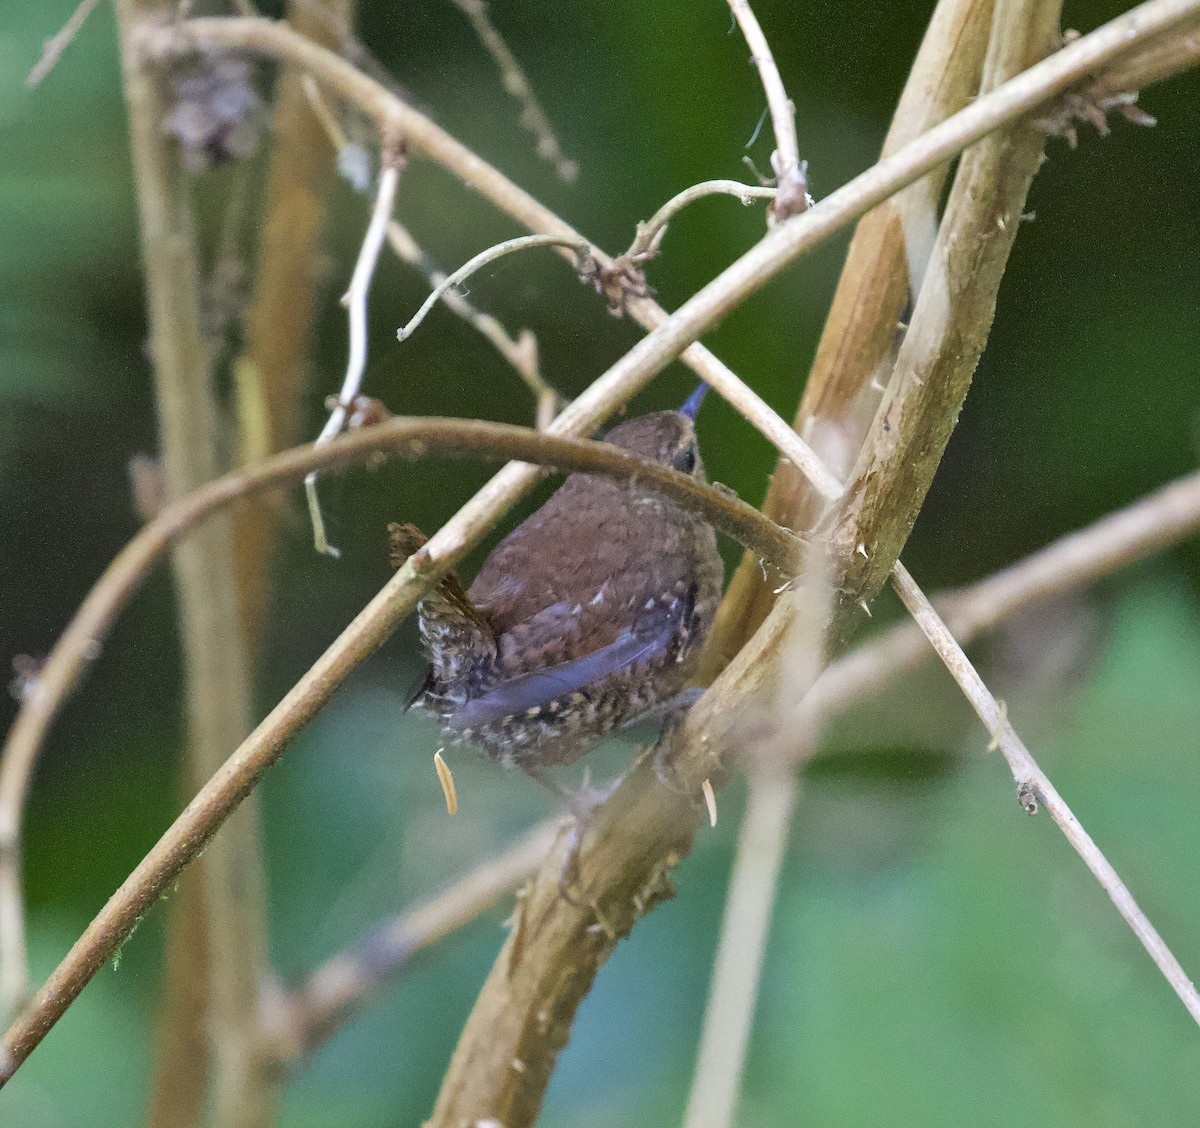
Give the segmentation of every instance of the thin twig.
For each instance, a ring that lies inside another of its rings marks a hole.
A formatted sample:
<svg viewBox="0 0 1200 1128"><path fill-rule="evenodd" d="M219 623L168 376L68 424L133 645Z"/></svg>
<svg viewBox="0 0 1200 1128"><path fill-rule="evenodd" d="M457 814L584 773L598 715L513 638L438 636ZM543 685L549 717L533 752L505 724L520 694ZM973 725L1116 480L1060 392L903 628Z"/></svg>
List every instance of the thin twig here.
<svg viewBox="0 0 1200 1128"><path fill-rule="evenodd" d="M777 222L804 211L810 204L804 167L800 159L795 127L795 107L787 94L767 40L747 0L726 0L751 50L752 58L766 93L776 145L772 161L778 180L778 194L769 209L769 215Z"/></svg>
<svg viewBox="0 0 1200 1128"><path fill-rule="evenodd" d="M1113 902L1194 1019L1200 1025L1200 994L1112 867L1032 757L1007 718L1006 713L987 688L955 638L899 560L892 572L893 587L956 681L1007 760L1017 788L1019 802L1032 815L1041 802Z"/></svg>
<svg viewBox="0 0 1200 1128"><path fill-rule="evenodd" d="M516 58L492 23L483 0L453 0L456 6L466 14L479 38L498 66L505 89L522 105L521 123L535 138L539 156L553 165L559 177L566 183L573 183L578 174L578 164L565 156L555 136L548 117L532 90Z"/></svg>
<svg viewBox="0 0 1200 1128"><path fill-rule="evenodd" d="M279 1058L285 1061L313 1051L372 1000L382 988L413 956L481 915L528 879L550 851L562 828L560 820L549 820L532 829L505 851L477 867L433 899L383 923L321 965L283 998L280 1018L277 1024Z"/></svg>
<svg viewBox="0 0 1200 1128"><path fill-rule="evenodd" d="M341 390L328 419L316 441L318 448L328 443L342 431L352 403L359 394L367 357L367 301L372 279L393 210L399 175L399 163L394 159L385 163L381 169L376 199L348 289L341 302L348 309L349 329L349 359ZM327 539L316 487L318 478L314 472L304 480L316 551L335 557L340 553Z"/></svg>
<svg viewBox="0 0 1200 1128"><path fill-rule="evenodd" d="M642 261L657 254L668 225L675 215L696 200L715 194L736 196L744 206L749 206L757 199L774 199L778 192L776 188L746 184L730 179L717 179L694 184L670 199L647 221L638 223L636 237L624 256L636 262Z"/></svg>
<svg viewBox="0 0 1200 1128"><path fill-rule="evenodd" d="M31 88L38 86L52 71L62 54L79 33L88 18L98 5L101 0L82 0L60 31L45 42L43 52L38 61L27 76L26 85Z"/></svg>
<svg viewBox="0 0 1200 1128"><path fill-rule="evenodd" d="M524 328L514 340L497 318L474 305L454 288L442 292L441 299L448 308L487 339L525 382L535 398L535 418L539 429L545 430L564 401L558 392L541 376L538 356L537 339L531 330ZM398 256L421 271L431 287L437 288L449 277L435 266L405 227L393 220L388 229L389 244Z"/></svg>
<svg viewBox="0 0 1200 1128"><path fill-rule="evenodd" d="M493 245L473 257L438 284L406 325L397 331L397 340L404 341L413 333L442 295L459 285L482 267L503 256L525 249L548 246L568 246L573 248L581 262L587 258L589 247L586 241L553 235L532 235L518 237Z"/></svg>

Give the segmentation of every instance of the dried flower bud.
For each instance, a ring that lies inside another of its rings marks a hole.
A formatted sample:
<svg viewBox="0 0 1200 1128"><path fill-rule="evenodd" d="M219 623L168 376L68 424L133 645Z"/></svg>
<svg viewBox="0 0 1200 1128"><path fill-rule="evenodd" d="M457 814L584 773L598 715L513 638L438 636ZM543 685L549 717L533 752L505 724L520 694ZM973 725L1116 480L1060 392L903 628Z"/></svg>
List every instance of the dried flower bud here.
<svg viewBox="0 0 1200 1128"><path fill-rule="evenodd" d="M174 101L163 122L164 130L179 139L187 166L195 171L254 155L267 122L266 105L253 86L250 61L225 53L207 52L173 78Z"/></svg>

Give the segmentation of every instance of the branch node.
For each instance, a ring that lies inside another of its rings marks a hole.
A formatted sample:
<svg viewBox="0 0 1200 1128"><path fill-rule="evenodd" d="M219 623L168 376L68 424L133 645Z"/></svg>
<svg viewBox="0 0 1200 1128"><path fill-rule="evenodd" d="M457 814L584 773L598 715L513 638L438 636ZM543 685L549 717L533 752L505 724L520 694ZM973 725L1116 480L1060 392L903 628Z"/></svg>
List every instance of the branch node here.
<svg viewBox="0 0 1200 1128"><path fill-rule="evenodd" d="M600 263L590 254L580 254L577 269L580 280L586 284L591 284L599 295L605 298L609 313L615 317L621 317L627 312L630 301L651 298L654 292L647 282L640 263L644 258L626 252L612 260L611 264L605 265ZM647 253L646 258L653 256Z"/></svg>
<svg viewBox="0 0 1200 1128"><path fill-rule="evenodd" d="M1040 793L1035 780L1027 779L1020 782L1017 788L1017 800L1021 807L1028 815L1033 816L1039 812Z"/></svg>

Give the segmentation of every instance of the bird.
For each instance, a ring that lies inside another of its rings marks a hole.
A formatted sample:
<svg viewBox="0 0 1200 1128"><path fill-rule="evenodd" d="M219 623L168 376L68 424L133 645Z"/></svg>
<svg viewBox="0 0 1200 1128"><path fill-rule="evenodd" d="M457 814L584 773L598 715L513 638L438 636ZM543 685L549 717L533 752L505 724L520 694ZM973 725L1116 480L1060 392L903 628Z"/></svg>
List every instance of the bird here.
<svg viewBox="0 0 1200 1128"><path fill-rule="evenodd" d="M676 718L697 695L687 687L722 592L724 571L711 524L637 482L576 472L489 554L468 590L451 572L418 604L419 629L429 670L410 704L437 717L449 739L474 746L500 765L517 767L545 783L546 770L573 763L611 735L646 718ZM629 419L606 433L605 442L704 481L694 419L707 386L702 384L679 410L658 411ZM393 566L401 565L426 539L413 525L389 525Z"/></svg>

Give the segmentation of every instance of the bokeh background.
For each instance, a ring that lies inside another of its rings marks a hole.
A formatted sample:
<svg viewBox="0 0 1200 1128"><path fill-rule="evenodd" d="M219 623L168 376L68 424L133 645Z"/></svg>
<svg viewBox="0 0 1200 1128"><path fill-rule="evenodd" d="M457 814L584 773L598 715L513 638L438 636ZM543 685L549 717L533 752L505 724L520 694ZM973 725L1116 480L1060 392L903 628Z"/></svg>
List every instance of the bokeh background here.
<svg viewBox="0 0 1200 1128"><path fill-rule="evenodd" d="M841 724L805 782L772 933L739 1123L747 1125L1184 1125L1200 1121L1200 1043L1183 1010L1051 823L1021 816L1006 771L940 671L930 669ZM1200 75L1147 90L1141 102L1160 124L1050 144L1002 291L990 345L905 560L927 589L978 578L1194 467L1200 447ZM23 78L74 2L0 3L0 657L44 654L99 571L136 529L126 466L155 443L134 210L111 12L102 6L40 90L26 91ZM611 251L627 245L637 221L692 181L735 176L765 103L746 49L718 0L509 1L492 9L582 174L568 187L534 156L491 63L460 13L444 0L362 4L361 37L439 121ZM1192 973L1200 967L1200 557L1195 540L1014 626L977 651L1018 728ZM552 809L542 790L458 752L453 759L464 809L448 820L429 767L436 731L401 708L418 672L411 624L345 687L263 783L273 954L284 977L295 978L377 920L432 892ZM44 975L176 812L180 683L170 583L161 571L134 601L46 748L29 809L26 856L34 973ZM546 1126L673 1124L685 1101L742 794L736 782L721 798L721 820L677 871L678 896L624 942L584 1006L545 1103ZM502 908L422 956L369 1011L295 1071L282 1119L290 1127L415 1125L427 1113L459 1030L502 936ZM930 0L760 1L756 6L790 91L814 193L825 194L872 162L931 8ZM482 467L425 464L354 473L324 488L340 561L315 557L294 490L259 681L263 712L386 579L386 521L436 526L488 475ZM113 969L104 969L0 1099L0 1123L51 1128L139 1123L145 1103L164 913L151 912ZM515 377L473 332L441 310L403 347L393 334L425 294L416 274L386 258L377 277L367 389L398 411L529 421L532 406ZM504 261L471 283L471 296L510 325L537 331L546 377L575 394L639 337L543 251ZM844 238L803 259L705 339L786 416L794 410L844 254ZM666 307L677 305L759 237L762 211L712 199L677 219L650 277ZM414 160L403 176L398 212L438 262L450 267L515 229L439 170ZM309 434L344 368L344 314L339 308L368 205L343 184L336 194ZM700 427L709 473L757 502L774 453L724 405L709 401ZM675 365L635 402L638 411L679 403L691 380ZM1065 25L1086 30L1123 10L1116 2L1068 2ZM262 161L206 174L205 199L261 173ZM765 168L771 146L766 129L748 152Z"/></svg>

